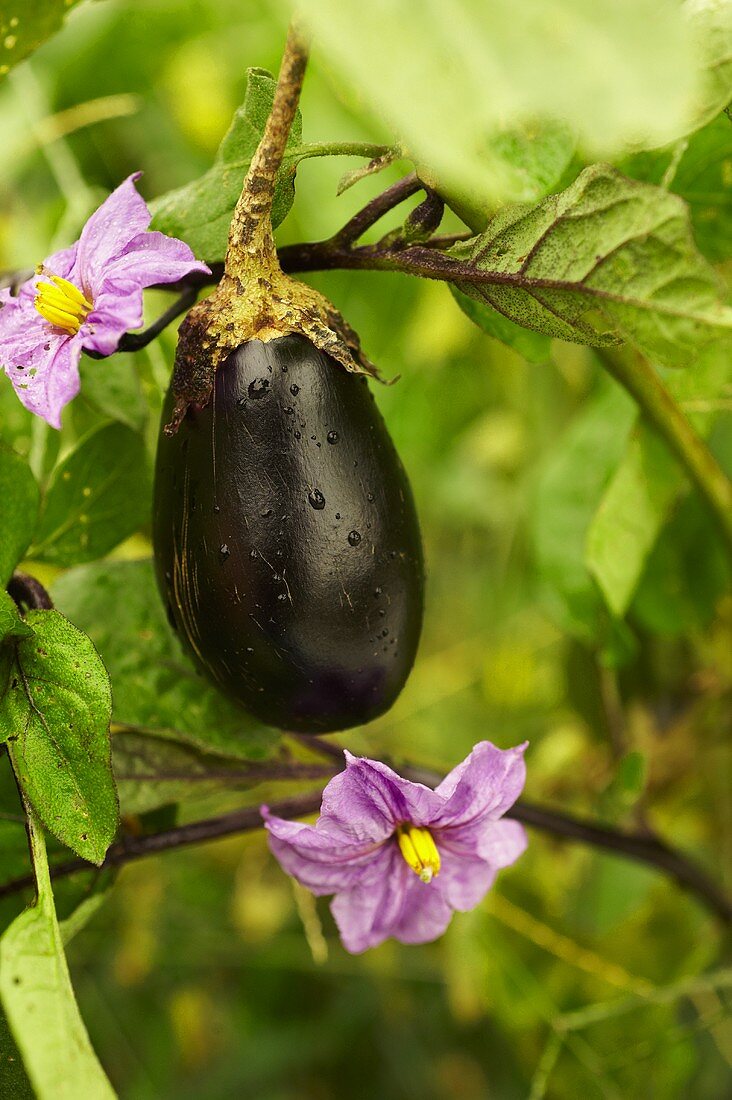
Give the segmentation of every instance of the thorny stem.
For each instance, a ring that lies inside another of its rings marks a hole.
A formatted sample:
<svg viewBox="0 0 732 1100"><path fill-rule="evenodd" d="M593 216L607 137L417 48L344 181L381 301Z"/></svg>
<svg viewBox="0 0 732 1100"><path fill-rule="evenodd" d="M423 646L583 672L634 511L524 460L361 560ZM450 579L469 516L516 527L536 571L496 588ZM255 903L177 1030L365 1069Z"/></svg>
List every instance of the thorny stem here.
<svg viewBox="0 0 732 1100"><path fill-rule="evenodd" d="M658 838L646 834L627 832L597 825L520 799L505 816L546 833L619 854L662 870L675 879L681 887L695 893L724 923L732 923L732 902L696 863ZM209 819L179 826L153 834L126 838L110 847L102 868L115 867L153 854L246 832L263 827L259 807L252 806ZM293 818L318 812L323 792L319 789L269 804L272 813L284 818ZM83 860L75 859L54 866L51 877L57 878L93 868ZM313 737L313 749L333 759L333 773L343 766L340 750ZM0 887L0 898L20 891L33 885L33 875L9 881ZM404 768L407 777L434 785L441 777L424 769ZM336 752L341 757L337 763L334 758Z"/></svg>
<svg viewBox="0 0 732 1100"><path fill-rule="evenodd" d="M278 267L277 254L272 232L271 215L276 176L282 162L288 138L298 105L309 53L297 29L291 25L288 33L271 111L262 137L250 164L242 191L233 214L225 263L225 275L243 280L248 271L259 276L263 270L271 270Z"/></svg>

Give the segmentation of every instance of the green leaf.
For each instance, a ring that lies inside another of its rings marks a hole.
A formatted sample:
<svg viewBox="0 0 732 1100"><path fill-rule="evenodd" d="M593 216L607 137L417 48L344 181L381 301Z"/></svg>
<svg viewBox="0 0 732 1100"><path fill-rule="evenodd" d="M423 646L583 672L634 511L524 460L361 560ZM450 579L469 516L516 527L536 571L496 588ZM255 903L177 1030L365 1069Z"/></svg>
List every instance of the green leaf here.
<svg viewBox="0 0 732 1100"><path fill-rule="evenodd" d="M194 797L199 797L219 791L224 787L229 790L247 789L259 781L240 761L205 753L191 746L166 739L119 728L112 736L113 765L122 813L140 814Z"/></svg>
<svg viewBox="0 0 732 1100"><path fill-rule="evenodd" d="M80 0L0 0L0 80L11 69L61 28L66 13Z"/></svg>
<svg viewBox="0 0 732 1100"><path fill-rule="evenodd" d="M642 139L659 144L677 137L687 125L696 76L694 48L679 7L650 0L619 0L598 5L595 0L549 0L522 6L520 20L513 0L453 0L448 4L419 4L412 0L392 0L388 3L365 4L358 0L310 0L302 12L335 74L369 106L381 129L384 119L416 160L449 187L495 200L517 197L511 191L513 175L502 156L491 153L490 139L506 127L526 125L527 120L565 121L593 154L606 156ZM653 26L653 58L649 64L649 29Z"/></svg>
<svg viewBox="0 0 732 1100"><path fill-rule="evenodd" d="M531 363L544 363L550 358L550 337L520 326L497 311L468 296L451 284L450 288L457 303L470 320L490 336L513 349Z"/></svg>
<svg viewBox="0 0 732 1100"><path fill-rule="evenodd" d="M690 121L687 125L686 132L696 130L705 125L727 106L732 98L732 5L726 0L686 0L683 6L683 12L688 24L698 61L699 81L693 101Z"/></svg>
<svg viewBox="0 0 732 1100"><path fill-rule="evenodd" d="M113 714L115 723L139 728L199 747L205 751L243 759L263 758L276 746L279 735L256 722L246 712L224 698L200 676L182 652L176 638L168 624L149 561L97 563L68 572L53 584L54 602L88 633L98 647L112 680L114 701Z"/></svg>
<svg viewBox="0 0 732 1100"><path fill-rule="evenodd" d="M656 361L670 365L687 365L691 356L711 341L732 335L732 310L721 303L719 282L694 245L685 205L678 197L656 187L628 179L607 165L588 167L569 188L534 207L516 206L501 210L471 245L458 246L453 254L465 257L469 247L475 278L455 279L459 289L520 325L573 342L601 346L626 340Z"/></svg>
<svg viewBox="0 0 732 1100"><path fill-rule="evenodd" d="M38 1100L113 1100L115 1095L93 1050L74 996L55 910L47 857L40 827L31 815L28 826L37 885L37 902L16 919L0 940L0 994L5 1012Z"/></svg>
<svg viewBox="0 0 732 1100"><path fill-rule="evenodd" d="M185 240L196 254L210 263L223 260L226 251L230 221L252 157L258 145L271 110L276 82L267 71L252 67L248 72L248 82L244 104L236 112L228 132L223 139L211 168L199 179L165 195L150 204L153 215L152 228ZM272 221L274 228L283 221L294 201L294 185L297 157L286 157L278 174L272 212ZM288 148L292 153L301 143L302 121L298 111L288 139Z"/></svg>
<svg viewBox="0 0 732 1100"><path fill-rule="evenodd" d="M0 500L2 504L2 520L0 524L0 586L4 586L24 554L32 538L38 515L39 491L32 473L25 460L8 447L0 444Z"/></svg>
<svg viewBox="0 0 732 1100"><path fill-rule="evenodd" d="M635 178L665 186L685 200L689 208L694 237L704 255L714 263L723 262L732 257L732 188L729 183L732 164L732 125L729 118L723 114L683 142L663 151L639 153L625 160L620 166L625 173Z"/></svg>
<svg viewBox="0 0 732 1100"><path fill-rule="evenodd" d="M708 630L710 624L719 614L719 598L730 589L730 567L728 555L712 523L707 505L695 494L689 494L680 504L649 556L633 599L633 618L651 633L671 637L686 637L695 632Z"/></svg>
<svg viewBox="0 0 732 1100"><path fill-rule="evenodd" d="M85 859L100 865L117 829L118 807L111 767L109 736L111 702L108 675L90 639L56 611L31 611L26 619L35 632L32 638L19 640L1 672L3 687L0 696L0 740L8 742L21 788L48 830Z"/></svg>
<svg viewBox="0 0 732 1100"><path fill-rule="evenodd" d="M4 1013L0 1010L0 1095L6 1100L37 1100L34 1093L23 1064L22 1058L10 1030Z"/></svg>
<svg viewBox="0 0 732 1100"><path fill-rule="evenodd" d="M32 636L34 630L22 619L15 603L5 590L0 588L0 644L7 640Z"/></svg>
<svg viewBox="0 0 732 1100"><path fill-rule="evenodd" d="M538 480L533 513L533 540L542 598L552 614L567 632L593 642L602 634L607 617L600 594L585 564L584 555L587 532L599 500L623 452L635 412L634 404L620 388L612 387L589 400L558 442Z"/></svg>
<svg viewBox="0 0 732 1100"><path fill-rule="evenodd" d="M589 529L586 547L586 565L598 583L614 615L621 616L627 611L648 559L661 530L686 483L686 477L677 459L651 427L641 421L629 441L626 451L607 488ZM702 436L708 435L714 420L714 412L696 411L707 406L713 411L715 401L731 372L727 356L714 347L695 370L671 375L666 381L672 395L683 407L688 406L695 426Z"/></svg>
<svg viewBox="0 0 732 1100"><path fill-rule="evenodd" d="M101 557L134 532L147 518L149 506L149 481L144 444L141 437L123 424L113 423L97 428L88 434L54 471L45 499L31 554L35 558L65 567Z"/></svg>
<svg viewBox="0 0 732 1100"><path fill-rule="evenodd" d="M121 422L135 431L142 431L146 425L148 411L134 363L135 356L125 353L106 357L103 362L95 361L83 356L80 362L81 395L92 407L111 419Z"/></svg>
<svg viewBox="0 0 732 1100"><path fill-rule="evenodd" d="M500 159L509 182L511 199L516 202L536 202L550 192L557 184L568 167L575 151L576 139L568 126L562 123L538 122L498 130L490 140L489 145L491 156Z"/></svg>

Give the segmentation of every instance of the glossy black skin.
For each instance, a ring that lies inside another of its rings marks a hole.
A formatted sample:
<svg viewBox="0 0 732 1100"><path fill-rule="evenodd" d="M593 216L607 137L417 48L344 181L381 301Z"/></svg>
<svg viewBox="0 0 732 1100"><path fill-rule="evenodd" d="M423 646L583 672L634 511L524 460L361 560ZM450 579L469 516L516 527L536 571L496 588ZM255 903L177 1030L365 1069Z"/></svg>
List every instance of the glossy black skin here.
<svg viewBox="0 0 732 1100"><path fill-rule="evenodd" d="M154 508L154 544L159 585L178 636L201 670L266 724L303 732L322 733L365 723L387 710L401 691L414 661L421 628L423 604L423 560L418 523L409 483L365 379L346 372L303 337L290 335L267 343L252 341L235 350L217 371L212 401L203 409L190 410L174 437L159 437ZM163 411L163 424L171 417L171 394Z"/></svg>

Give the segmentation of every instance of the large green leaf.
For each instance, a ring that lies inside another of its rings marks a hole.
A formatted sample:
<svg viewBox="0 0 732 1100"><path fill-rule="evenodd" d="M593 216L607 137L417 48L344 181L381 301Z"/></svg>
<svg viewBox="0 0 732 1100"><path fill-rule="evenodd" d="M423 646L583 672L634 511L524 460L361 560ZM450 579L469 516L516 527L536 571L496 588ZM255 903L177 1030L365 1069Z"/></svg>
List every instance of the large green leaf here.
<svg viewBox="0 0 732 1100"><path fill-rule="evenodd" d="M359 93L381 124L384 119L420 163L428 166L445 185L494 199L512 197L513 176L502 157L491 153L490 139L500 130L533 120L563 120L576 129L585 148L605 156L638 139L662 144L686 130L695 88L696 52L679 6L654 0L526 0L519 7L511 0L451 0L450 4L412 0L312 0L302 8L319 46L342 81ZM653 28L652 64L649 58L649 27Z"/></svg>
<svg viewBox="0 0 732 1100"><path fill-rule="evenodd" d="M686 482L685 474L677 459L651 427L641 421L629 441L626 451L608 486L588 531L585 558L588 569L596 579L611 610L619 617L626 612L658 536ZM666 381L673 396L688 412L697 430L706 436L713 426L715 402L731 372L727 357L714 347L693 371L674 373Z"/></svg>
<svg viewBox="0 0 732 1100"><path fill-rule="evenodd" d="M152 228L185 240L197 255L209 262L221 261L225 255L232 213L240 194L251 159L258 145L271 109L276 81L263 69L251 68L248 72L248 82L244 104L236 112L230 127L223 139L211 168L200 178L159 198L150 205L153 215ZM297 157L286 157L278 175L272 211L272 222L275 227L284 219L293 203ZM298 111L288 139L288 149L292 152L300 145L302 124Z"/></svg>
<svg viewBox="0 0 732 1100"><path fill-rule="evenodd" d="M7 1018L38 1100L113 1100L115 1094L93 1050L73 993L55 909L46 851L39 824L31 817L29 821L29 832L37 889L37 902L18 916L0 940L0 994Z"/></svg>
<svg viewBox="0 0 732 1100"><path fill-rule="evenodd" d="M39 500L39 491L32 473L25 460L8 447L0 444L0 499L1 503L0 522L0 585L4 586L30 543L37 520Z"/></svg>
<svg viewBox="0 0 732 1100"><path fill-rule="evenodd" d="M223 789L247 789L259 780L241 761L205 753L191 746L156 736L121 729L114 732L112 739L113 763L122 812L139 814L194 797L200 797Z"/></svg>
<svg viewBox="0 0 732 1100"><path fill-rule="evenodd" d="M97 646L111 675L115 723L136 727L191 744L210 752L245 759L261 758L277 744L278 734L265 728L207 684L184 655L167 621L149 561L97 563L70 571L56 581L52 590L56 604L88 633Z"/></svg>
<svg viewBox="0 0 732 1100"><path fill-rule="evenodd" d="M631 399L618 388L612 387L594 397L576 417L560 440L541 473L536 488L532 532L541 594L550 611L565 630L586 640L597 640L603 628L603 600L585 564L585 546L587 533L599 500L623 452L635 411Z"/></svg>
<svg viewBox="0 0 732 1100"><path fill-rule="evenodd" d="M0 80L12 68L32 52L61 27L66 13L81 0L0 0Z"/></svg>
<svg viewBox="0 0 732 1100"><path fill-rule="evenodd" d="M665 186L685 200L689 208L694 237L704 255L713 262L724 262L732 258L732 188L729 183L730 169L732 162L732 125L729 118L723 114L683 142L665 150L640 153L626 159L621 166L622 170L632 177Z"/></svg>
<svg viewBox="0 0 732 1100"><path fill-rule="evenodd" d="M518 206L503 208L474 242L454 250L474 273L454 279L460 290L521 325L566 340L600 346L627 340L645 354L668 365L688 365L690 358L710 341L732 336L732 310L720 302L720 287L714 274L694 245L685 205L679 198L658 187L630 180L606 165L595 165L585 170L571 186L534 207Z"/></svg>
<svg viewBox="0 0 732 1100"><path fill-rule="evenodd" d="M696 53L699 73L697 89L692 102L690 119L687 125L687 132L698 129L706 124L728 105L732 97L732 4L727 0L685 0L683 11Z"/></svg>
<svg viewBox="0 0 732 1100"><path fill-rule="evenodd" d="M92 407L111 419L125 424L135 431L142 431L146 424L148 410L134 362L135 356L125 352L105 358L101 363L84 356L80 361L81 395Z"/></svg>
<svg viewBox="0 0 732 1100"><path fill-rule="evenodd" d="M8 641L18 638L29 637L33 634L33 630L20 616L17 606L5 590L0 587L0 645L7 639Z"/></svg>
<svg viewBox="0 0 732 1100"><path fill-rule="evenodd" d="M35 558L61 565L69 566L101 557L136 530L147 518L149 506L149 481L144 444L141 437L123 424L113 423L99 427L88 434L55 470L46 495L31 554Z"/></svg>
<svg viewBox="0 0 732 1100"><path fill-rule="evenodd" d="M7 741L21 788L48 830L84 858L100 865L117 829L118 807L111 767L109 732L111 705L109 681L101 660L89 638L56 611L30 611L26 617L34 635L0 651L0 741Z"/></svg>
<svg viewBox="0 0 732 1100"><path fill-rule="evenodd" d="M450 289L458 305L471 321L493 338L512 348L530 362L535 363L547 362L550 354L550 338L543 334L521 326L482 302L469 297L451 284Z"/></svg>

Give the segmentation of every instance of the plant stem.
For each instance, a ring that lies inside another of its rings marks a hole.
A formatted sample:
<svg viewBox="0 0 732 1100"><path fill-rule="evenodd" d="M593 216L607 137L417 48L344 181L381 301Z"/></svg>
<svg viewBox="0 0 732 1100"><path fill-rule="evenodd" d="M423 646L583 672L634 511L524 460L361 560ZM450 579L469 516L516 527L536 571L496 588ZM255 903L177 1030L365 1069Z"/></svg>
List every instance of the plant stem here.
<svg viewBox="0 0 732 1100"><path fill-rule="evenodd" d="M250 164L241 194L233 214L225 263L225 274L233 278L244 279L250 272L256 274L265 269L279 268L272 230L271 216L276 176L282 162L291 128L297 110L308 57L307 50L295 27L289 29L274 95L273 106L259 144Z"/></svg>
<svg viewBox="0 0 732 1100"><path fill-rule="evenodd" d="M732 923L732 902L696 863L658 838L639 833L625 832L595 824L520 800L505 815L540 831L619 854L662 870L672 876L681 887L693 893L725 923ZM182 825L158 833L126 838L110 847L102 868L117 866L153 854L254 830L263 826L259 806L250 806L218 817ZM270 804L270 810L279 817L290 818L316 813L320 806L323 792L318 789ZM77 872L93 870L91 865L79 858L55 865L52 871L52 878L64 877ZM22 876L0 886L0 898L20 891L33 884L33 876ZM421 769L404 769L405 774L433 784L441 777Z"/></svg>
<svg viewBox="0 0 732 1100"><path fill-rule="evenodd" d="M424 188L416 174L412 173L395 183L368 203L349 220L326 244L337 250L355 242L373 225L388 212L403 201Z"/></svg>
<svg viewBox="0 0 732 1100"><path fill-rule="evenodd" d="M732 483L720 466L704 441L696 432L650 363L639 354L626 349L604 349L599 350L598 354L609 373L635 400L644 416L664 439L710 507L731 555L732 553Z"/></svg>
<svg viewBox="0 0 732 1100"><path fill-rule="evenodd" d="M329 156L355 156L367 158L371 160L379 158L396 151L393 146L381 145L365 142L337 142L308 143L300 150L295 150L294 155L297 161L314 158Z"/></svg>

